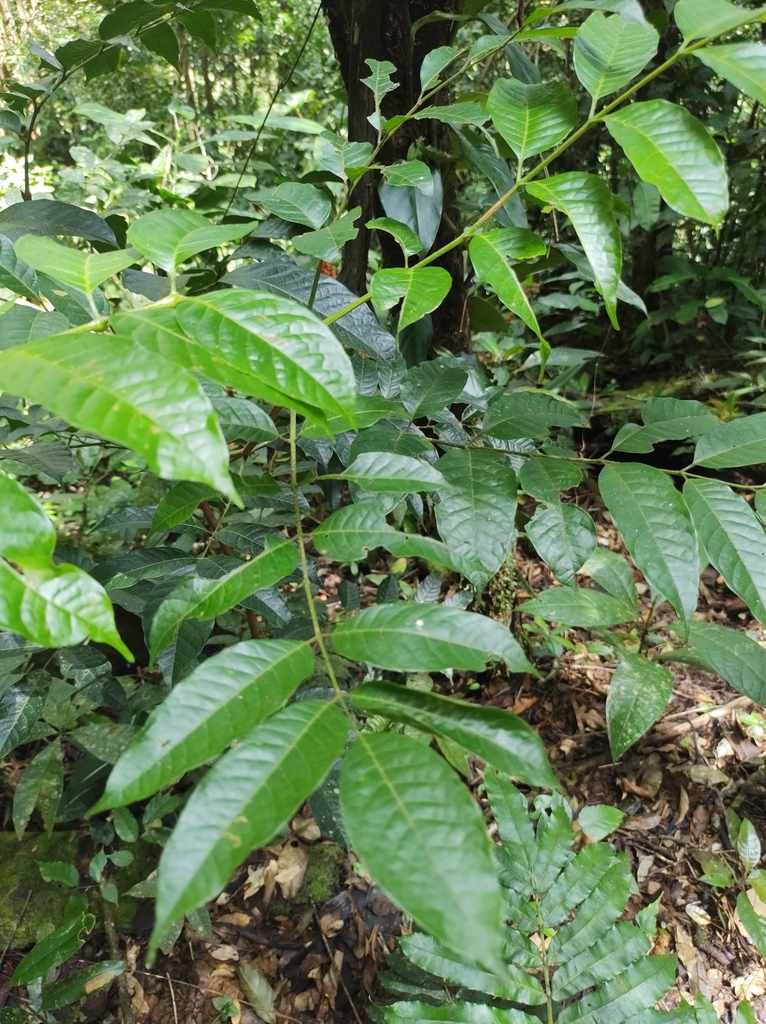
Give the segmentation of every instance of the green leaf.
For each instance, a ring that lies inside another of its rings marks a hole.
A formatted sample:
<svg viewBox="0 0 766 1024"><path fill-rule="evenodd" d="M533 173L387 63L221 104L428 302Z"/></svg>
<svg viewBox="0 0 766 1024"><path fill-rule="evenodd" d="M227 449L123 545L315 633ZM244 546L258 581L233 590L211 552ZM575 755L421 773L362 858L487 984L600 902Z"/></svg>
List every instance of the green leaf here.
<svg viewBox="0 0 766 1024"><path fill-rule="evenodd" d="M240 603L255 592L280 581L294 570L298 563L298 550L290 540L282 539L236 569L217 579L206 579L196 576L183 578L164 600L157 610L152 621L150 636L150 648L152 660L173 641L182 622L187 619L212 620Z"/></svg>
<svg viewBox="0 0 766 1024"><path fill-rule="evenodd" d="M503 228L474 236L469 243L469 254L479 280L491 286L505 306L512 312L519 316L538 337L542 338L538 322L529 300L514 271L508 263L506 257L508 253L508 235L523 231L523 229Z"/></svg>
<svg viewBox="0 0 766 1024"><path fill-rule="evenodd" d="M635 77L656 53L659 40L657 32L650 26L618 16L606 18L601 11L596 11L578 28L573 49L575 70L580 81L595 100L619 90Z"/></svg>
<svg viewBox="0 0 766 1024"><path fill-rule="evenodd" d="M726 214L729 204L727 171L723 157L715 141L702 123L682 107L664 100L657 99L632 104L616 113L606 116L604 120L611 135L623 149L641 178L657 187L666 203L679 213L718 227Z"/></svg>
<svg viewBox="0 0 766 1024"><path fill-rule="evenodd" d="M625 654L612 676L606 703L607 726L611 751L614 758L619 759L658 719L664 710L673 692L673 679L668 670L639 654Z"/></svg>
<svg viewBox="0 0 766 1024"><path fill-rule="evenodd" d="M41 202L23 202L10 205L0 212L0 234L5 235L13 242L23 235L29 233L54 237L61 236L72 236L105 243L111 246L116 246L117 242L113 231L105 221L91 210L85 210L73 205L52 200Z"/></svg>
<svg viewBox="0 0 766 1024"><path fill-rule="evenodd" d="M448 105L427 107L417 111L412 117L416 120L435 120L452 125L461 125L465 124L482 125L488 120L488 115L481 103L474 101L459 101Z"/></svg>
<svg viewBox="0 0 766 1024"><path fill-rule="evenodd" d="M313 670L314 658L310 648L302 644L281 640L251 640L236 644L204 662L178 683L166 700L153 711L147 723L113 768L104 793L92 813L138 801L170 785L185 773L213 759L233 741L243 736L279 709L298 686Z"/></svg>
<svg viewBox="0 0 766 1024"><path fill-rule="evenodd" d="M43 708L42 694L36 691L34 685L27 681L24 681L5 690L0 701L0 757L4 757L27 739Z"/></svg>
<svg viewBox="0 0 766 1024"><path fill-rule="evenodd" d="M597 584L634 609L638 599L638 595L631 568L626 558L621 555L604 548L597 547L581 569L582 573L590 576Z"/></svg>
<svg viewBox="0 0 766 1024"><path fill-rule="evenodd" d="M750 697L761 706L766 705L766 651L755 640L735 629L708 622L692 622L689 627L688 646L662 655L663 660L684 662L718 674L738 691Z"/></svg>
<svg viewBox="0 0 766 1024"><path fill-rule="evenodd" d="M684 486L684 495L698 536L712 565L723 577L728 587L747 604L755 618L766 623L766 533L748 503L725 483L717 480L688 479Z"/></svg>
<svg viewBox="0 0 766 1024"><path fill-rule="evenodd" d="M570 627L597 628L616 625L632 621L636 616L635 606L615 597L585 588L551 587L536 597L520 605L519 611L563 624Z"/></svg>
<svg viewBox="0 0 766 1024"><path fill-rule="evenodd" d="M442 46L428 52L423 59L420 70L421 94L429 90L439 82L443 70L458 57L458 50L451 46Z"/></svg>
<svg viewBox="0 0 766 1024"><path fill-rule="evenodd" d="M178 70L179 66L179 44L175 33L168 22L162 22L157 25L142 32L140 38L142 43L152 52L161 57Z"/></svg>
<svg viewBox="0 0 766 1024"><path fill-rule="evenodd" d="M351 363L334 334L316 315L294 300L242 289L232 289L184 300L175 312L178 324L189 339L192 359L196 359L199 350L205 373L224 383L236 384L235 379L220 380L233 370L240 373L243 390L270 400L296 408L300 411L308 407L316 417L339 415L353 427L356 386ZM163 474L177 477L183 474Z"/></svg>
<svg viewBox="0 0 766 1024"><path fill-rule="evenodd" d="M342 248L347 242L356 238L358 231L354 224L361 214L361 207L356 207L350 211L344 214L329 226L316 231L312 231L296 236L292 239L293 247L300 252L337 265L341 258Z"/></svg>
<svg viewBox="0 0 766 1024"><path fill-rule="evenodd" d="M449 1002L442 1005L434 1005L428 1002L413 1001L409 1002L397 1002L380 1008L386 1024L396 1024L404 1019L412 1024L468 1024L536 1024L539 1018L515 1009L502 1009L488 1004L460 1002Z"/></svg>
<svg viewBox="0 0 766 1024"><path fill-rule="evenodd" d="M503 976L503 965L500 954L501 897L490 854L490 844L479 808L444 760L423 744L403 735L360 733L347 755L340 776L341 811L353 847L371 874L404 911L448 947ZM380 841L381 833L387 836L386 844Z"/></svg>
<svg viewBox="0 0 766 1024"><path fill-rule="evenodd" d="M197 381L188 373L162 358L144 356L129 339L106 335L84 334L57 336L0 352L0 374L5 388L45 407L68 421L129 448L145 458L150 467L162 477L201 481L236 499L236 494L228 472L228 453L211 406Z"/></svg>
<svg viewBox="0 0 766 1024"><path fill-rule="evenodd" d="M737 853L746 872L752 872L761 860L762 852L761 844L757 833L750 820L746 818L742 821L736 844Z"/></svg>
<svg viewBox="0 0 766 1024"><path fill-rule="evenodd" d="M546 503L552 503L558 500L559 493L577 486L582 481L582 472L578 467L568 462L545 457L541 458L526 458L519 474L519 484L524 492L539 501Z"/></svg>
<svg viewBox="0 0 766 1024"><path fill-rule="evenodd" d="M708 67L721 77L730 82L749 96L762 104L766 104L766 47L761 43L751 42L708 47L695 51L695 55Z"/></svg>
<svg viewBox="0 0 766 1024"><path fill-rule="evenodd" d="M9 560L25 568L46 568L50 566L56 542L56 530L52 521L35 497L18 482L0 471L0 506L4 512L0 522L0 554Z"/></svg>
<svg viewBox="0 0 766 1024"><path fill-rule="evenodd" d="M740 919L748 934L752 943L762 956L766 956L766 920L757 913L749 899L746 892L740 892L736 906Z"/></svg>
<svg viewBox="0 0 766 1024"><path fill-rule="evenodd" d="M211 398L218 420L227 442L238 440L255 443L259 445L277 439L279 433L269 415L257 405L249 400L224 396L216 396Z"/></svg>
<svg viewBox="0 0 766 1024"><path fill-rule="evenodd" d="M17 965L10 983L15 986L26 985L39 978L43 978L52 969L69 959L84 943L86 934L90 932L95 922L93 915L87 912L87 903L83 896L78 895L71 900L64 924L56 929L43 940L35 945Z"/></svg>
<svg viewBox="0 0 766 1024"><path fill-rule="evenodd" d="M398 321L398 331L402 330L439 306L452 286L452 279L447 269L436 267L395 268L379 270L372 276L370 287L373 300L380 310L390 309L401 299L402 303Z"/></svg>
<svg viewBox="0 0 766 1024"><path fill-rule="evenodd" d="M600 841L619 827L625 817L625 813L609 805L599 804L585 806L580 812L577 819L580 826L585 835L594 842Z"/></svg>
<svg viewBox="0 0 766 1024"><path fill-rule="evenodd" d="M594 551L597 543L596 529L592 519L586 511L575 505L566 505L557 501L546 507L539 507L526 528L526 533L540 556L550 567L557 579L570 586L576 585L575 575Z"/></svg>
<svg viewBox="0 0 766 1024"><path fill-rule="evenodd" d="M161 500L154 514L149 535L160 532L165 532L186 521L192 514L202 501L215 495L216 491L204 484L185 482L176 483Z"/></svg>
<svg viewBox="0 0 766 1024"><path fill-rule="evenodd" d="M594 991L563 1009L559 1015L559 1024L598 1024L608 1020L625 1021L642 1015L669 991L675 982L677 958L670 955L642 957L616 977Z"/></svg>
<svg viewBox="0 0 766 1024"><path fill-rule="evenodd" d="M752 21L760 20L766 12L766 8L745 9L723 0L679 0L673 11L674 17L678 26L687 42L724 34Z"/></svg>
<svg viewBox="0 0 766 1024"><path fill-rule="evenodd" d="M560 142L577 123L577 104L571 91L565 82L552 82L527 86L515 78L510 80L498 79L492 88L487 103L487 110L495 127L517 156L521 166L528 157L539 154Z"/></svg>
<svg viewBox="0 0 766 1024"><path fill-rule="evenodd" d="M353 660L368 662L379 667L396 671L442 671L448 668L482 671L489 661L504 661L511 672L529 672L531 668L521 648L508 629L493 619L441 605L381 605L369 608L337 627L333 634L333 646L340 654Z"/></svg>
<svg viewBox="0 0 766 1024"><path fill-rule="evenodd" d="M766 461L766 413L758 413L722 424L700 438L694 452L694 464L714 469L723 469L754 465Z"/></svg>
<svg viewBox="0 0 766 1024"><path fill-rule="evenodd" d="M502 978L476 967L472 961L453 953L440 944L431 936L419 933L402 937L400 944L409 961L431 974L443 979L450 985L456 985L465 990L490 994L497 997L531 1006L543 1003L546 999L538 980L513 965L506 965Z"/></svg>
<svg viewBox="0 0 766 1024"><path fill-rule="evenodd" d="M324 192L312 185L308 184L286 182L270 190L260 190L255 196L258 202L275 215L291 223L297 223L315 229L321 228L332 212L332 203Z"/></svg>
<svg viewBox="0 0 766 1024"><path fill-rule="evenodd" d="M17 302L8 312L0 315L0 348L6 348L60 333L68 329L71 325L67 317L56 311L48 312ZM13 290L22 291L21 289L14 288Z"/></svg>
<svg viewBox="0 0 766 1024"><path fill-rule="evenodd" d="M231 224L219 226L213 225L202 215L191 210L165 209L145 214L132 224L128 231L128 241L155 265L172 274L176 267L192 256L230 241L244 237L252 230L253 224Z"/></svg>
<svg viewBox="0 0 766 1024"><path fill-rule="evenodd" d="M613 211L612 196L606 184L595 175L582 172L570 172L549 177L543 181L529 183L526 187L528 193L555 208L563 211L569 218L591 266L597 290L603 296L606 309L613 325L617 330L616 305L622 267L622 244Z"/></svg>
<svg viewBox="0 0 766 1024"><path fill-rule="evenodd" d="M397 531L385 521L386 507L376 501L363 501L340 509L333 513L314 531L312 539L314 546L319 553L336 561L350 563L364 560L372 549L382 546L398 557L419 557L459 572L464 571L458 554L433 538Z"/></svg>
<svg viewBox="0 0 766 1024"><path fill-rule="evenodd" d="M416 159L404 162L396 163L383 168L383 174L389 184L396 186L406 186L419 188L426 195L432 195L434 187L432 173L424 162Z"/></svg>
<svg viewBox="0 0 766 1024"><path fill-rule="evenodd" d="M405 224L390 217L380 217L368 221L366 226L380 231L385 231L393 236L400 246L405 257L416 255L422 251L422 244L416 233Z"/></svg>
<svg viewBox="0 0 766 1024"><path fill-rule="evenodd" d="M109 278L135 263L139 256L137 250L131 249L100 253L87 253L61 245L51 238L28 234L20 237L14 247L17 256L36 270L41 271L87 294L91 292Z"/></svg>
<svg viewBox="0 0 766 1024"><path fill-rule="evenodd" d="M0 234L0 286L8 289L19 295L32 299L38 299L38 286L37 277L33 269L16 254L13 243L6 237Z"/></svg>
<svg viewBox="0 0 766 1024"><path fill-rule="evenodd" d="M460 366L453 365L437 360L423 362L409 369L402 379L400 386L400 398L412 420L435 415L456 401L463 391L468 378L468 371Z"/></svg>
<svg viewBox="0 0 766 1024"><path fill-rule="evenodd" d="M367 491L373 493L408 493L420 491L431 491L441 488L449 488L448 482L441 473L426 462L406 456L374 451L361 453L344 472L332 477L352 481Z"/></svg>
<svg viewBox="0 0 766 1024"><path fill-rule="evenodd" d="M634 189L632 202L634 214L638 223L644 230L649 231L658 222L661 206L661 197L658 189L653 185L645 182L639 181Z"/></svg>
<svg viewBox="0 0 766 1024"><path fill-rule="evenodd" d="M500 397L490 404L485 415L482 428L484 433L505 440L528 437L538 438L547 436L551 427L587 426L587 419L582 412L566 400L547 392L520 389Z"/></svg>
<svg viewBox="0 0 766 1024"><path fill-rule="evenodd" d="M516 479L512 468L503 464L501 454L487 449L452 449L438 461L439 470L453 488L441 493L436 508L436 521L441 539L454 555L464 575L478 589L483 588L505 561L515 542L516 490Z"/></svg>
<svg viewBox="0 0 766 1024"><path fill-rule="evenodd" d="M79 886L79 873L76 866L73 863L61 861L54 861L56 862L37 863L43 880L56 882L69 888L73 888Z"/></svg>
<svg viewBox="0 0 766 1024"><path fill-rule="evenodd" d="M497 708L481 707L458 700L384 681L362 684L353 691L351 701L356 708L444 736L475 754L507 775L522 779L530 785L557 788L558 784L551 770L545 750L536 732L518 717Z"/></svg>
<svg viewBox="0 0 766 1024"><path fill-rule="evenodd" d="M645 425L636 429L634 424L628 424L619 431L611 450L641 453L650 452L655 444L668 440L682 440L692 437L697 437L709 432L720 425L720 421L699 402L669 398L653 398L646 403L642 411L642 418Z"/></svg>
<svg viewBox="0 0 766 1024"><path fill-rule="evenodd" d="M12 820L17 837L21 838L25 831L35 807L39 808L45 827L46 832L50 833L53 828L64 782L63 763L63 755L60 742L56 739L42 748L28 764L21 775L13 795Z"/></svg>
<svg viewBox="0 0 766 1024"><path fill-rule="evenodd" d="M303 701L293 705L258 726L218 761L193 791L162 854L159 868L155 926L149 949L150 960L170 924L218 894L250 851L267 843L292 816L327 774L346 743L348 731L347 719L336 705L317 701Z"/></svg>
<svg viewBox="0 0 766 1024"><path fill-rule="evenodd" d="M65 979L44 987L40 1009L48 1011L58 1009L75 1003L109 985L127 969L128 964L121 960L106 960L91 965L75 972Z"/></svg>
<svg viewBox="0 0 766 1024"><path fill-rule="evenodd" d="M644 575L655 596L669 601L687 625L696 609L700 568L697 539L686 503L668 475L652 467L636 463L608 465L599 476L601 495L634 562Z"/></svg>
<svg viewBox="0 0 766 1024"><path fill-rule="evenodd" d="M10 630L46 647L68 646L80 643L90 636L93 640L110 644L132 662L133 656L120 639L115 627L113 610L108 597L99 584L77 567L65 563L49 569L35 569L23 576L5 562L0 562L0 628Z"/></svg>
<svg viewBox="0 0 766 1024"><path fill-rule="evenodd" d="M398 83L393 82L390 76L396 71L396 66L389 61L380 61L366 58L365 62L370 69L371 74L366 78L360 80L373 92L376 108L380 107L380 102L384 96L398 87Z"/></svg>

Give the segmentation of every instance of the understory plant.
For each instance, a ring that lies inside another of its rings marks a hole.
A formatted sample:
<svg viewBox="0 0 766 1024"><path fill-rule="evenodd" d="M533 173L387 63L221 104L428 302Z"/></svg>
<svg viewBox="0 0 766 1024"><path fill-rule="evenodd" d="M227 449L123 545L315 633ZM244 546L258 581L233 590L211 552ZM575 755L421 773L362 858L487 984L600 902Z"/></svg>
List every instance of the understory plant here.
<svg viewBox="0 0 766 1024"><path fill-rule="evenodd" d="M531 809L525 796L503 776L489 770L485 776L486 790L502 844L493 849L504 901L503 957L507 966L502 977L480 970L470 960L456 955L428 934L417 932L401 938L401 951L393 955L380 981L399 1000L375 1009L386 1024L401 1022L460 1022L464 1024L534 1024L542 1019L550 1024L622 1024L629 1021L701 1024L719 1019L706 997L699 996L694 1007L685 1002L675 1011L653 1009L675 983L676 957L650 953L657 931L657 902L640 911L633 920L621 919L635 887L628 858L607 842L593 842L576 852L571 808L560 796L536 798Z"/></svg>
<svg viewBox="0 0 766 1024"><path fill-rule="evenodd" d="M532 922L529 898L551 894L534 874L499 883L484 819L462 780L467 753L529 786L556 791L560 787L537 732L513 714L440 693L460 673L505 672L535 678L580 637L614 668L606 708L611 753L618 759L657 721L673 692L667 659L701 665L763 705L766 651L743 632L695 619L700 571L710 563L760 622L766 620L762 489L732 474L766 462L766 412L723 421L699 401L653 397L601 455L582 447L591 404L566 397L567 374L550 377L574 352L545 338L535 278L558 255L617 331L619 301L643 304L621 281L623 202L598 173L556 167L588 133L605 132L622 153L621 165L681 216L718 231L729 205L726 167L715 137L689 110L664 98L644 98L653 83L701 61L756 102L766 102L766 47L752 32L765 13L717 0L681 0L673 7L675 50L657 60L660 35L637 2L584 2L533 8L517 31L484 16L485 33L462 47L440 47L423 61L420 96L409 114L385 119L385 97L397 87L393 65L368 59L376 145L325 131L317 137L313 178L260 188L216 223L164 188L161 206L126 224L57 200L17 202L0 211L0 282L17 296L0 318L3 449L9 472L0 472L0 757L23 745L34 752L15 791L12 822L22 835L37 807L47 828L83 817L130 833L142 806L154 799L149 836L161 849L149 960L178 922L217 895L249 852L270 842L309 798L404 912L454 954L507 979L507 904L519 934ZM445 190L426 146L394 164L384 163L385 144L418 119L482 131L489 152L473 146L493 191L468 229L434 250ZM79 40L40 58L53 73L47 83L10 90L5 124L29 141L42 101L80 67L100 74L130 32L167 57L175 7L136 0L105 17L99 43ZM427 325L456 282L438 259L465 246L474 296L513 330L524 361L513 373L467 354L441 352ZM63 483L87 473L89 493L111 476L129 499L98 516L99 558L57 532L38 492L22 483L30 471ZM332 271L359 229L355 189L375 174L384 214L365 225L401 248L400 265L373 269L365 295L351 294ZM628 557L599 545L593 518L572 496L587 476L655 602L669 601L676 615L668 642L653 641ZM523 48L543 40L571 47L574 73L589 97L582 115L565 75L538 82ZM513 557L520 532L550 569L555 584L527 600ZM559 871L572 858L563 805L553 800L537 829ZM500 68L491 89L441 104L447 86L494 61ZM512 579L507 620L480 613L498 572ZM609 858L623 906L630 887L623 861L599 846L579 858ZM642 458L673 441L686 466L661 468ZM317 592L328 570L343 577L332 613ZM550 1013L565 997L558 974L540 990ZM64 787L62 740L84 752ZM587 950L560 942L563 977ZM646 988L647 1011L673 980L660 970L663 986ZM202 2L193 11L243 10L248 5ZM80 907L67 928L79 937L89 911ZM375 603L362 608L363 582L377 585ZM507 820L528 821L511 794ZM595 8L579 25L568 12Z"/></svg>

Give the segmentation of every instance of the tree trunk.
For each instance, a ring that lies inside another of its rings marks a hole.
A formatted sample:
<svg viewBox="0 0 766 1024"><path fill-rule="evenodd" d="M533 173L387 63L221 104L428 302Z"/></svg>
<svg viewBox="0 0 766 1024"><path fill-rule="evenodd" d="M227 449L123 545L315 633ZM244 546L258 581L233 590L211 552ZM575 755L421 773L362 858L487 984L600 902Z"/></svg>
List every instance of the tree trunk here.
<svg viewBox="0 0 766 1024"><path fill-rule="evenodd" d="M369 75L366 59L388 60L398 69L391 75L399 86L382 100L382 113L387 118L406 113L414 104L420 91L419 78L420 67L426 54L437 47L449 44L453 31L453 22L440 20L422 27L412 40L412 25L421 18L436 11L458 12L463 0L321 0L348 97L348 136L351 141L377 142L377 134L367 119L374 111L373 93L359 81ZM449 128L436 122L412 121L401 127L380 154L385 164L406 159L410 146L423 137L429 145L444 152L446 158L442 168L445 213L434 245L437 249L455 239L461 230L454 210L449 210L454 194L449 156L451 149ZM377 175L368 173L354 189L353 204L362 207L358 235L344 250L340 279L357 295L365 292L370 233L365 224L373 217L382 214L377 193ZM464 327L466 299L462 254L458 248L438 262L452 274L453 286L446 300L434 314L434 344L457 352L467 347L467 333ZM401 254L397 246L381 238L385 265L401 265Z"/></svg>

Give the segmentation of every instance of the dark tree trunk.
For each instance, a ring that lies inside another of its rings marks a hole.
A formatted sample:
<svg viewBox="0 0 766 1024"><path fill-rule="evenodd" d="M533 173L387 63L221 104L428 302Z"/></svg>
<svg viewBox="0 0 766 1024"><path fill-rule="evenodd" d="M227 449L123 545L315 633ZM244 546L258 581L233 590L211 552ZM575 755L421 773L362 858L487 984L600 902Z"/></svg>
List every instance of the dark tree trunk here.
<svg viewBox="0 0 766 1024"><path fill-rule="evenodd" d="M450 43L454 23L442 20L426 25L412 38L412 25L421 18L436 11L458 12L463 0L321 0L348 97L348 136L350 140L376 143L377 135L367 118L375 111L373 93L360 81L369 75L366 59L388 60L398 69L392 76L399 86L383 99L382 114L387 118L405 113L413 106L419 93L419 72L424 57L431 50ZM455 238L460 231L455 212L449 208L454 198L453 176L449 160L451 147L449 129L435 122L413 121L401 127L384 149L381 159L387 163L405 159L411 144L423 137L429 145L445 153L445 161L440 169L444 180L444 216L434 247L439 248ZM366 290L366 274L370 235L365 222L382 213L377 194L377 175L367 173L354 190L353 204L362 206L358 235L344 250L340 279L353 291L362 295ZM459 352L467 346L467 333L464 327L466 300L462 254L458 248L438 262L452 274L453 286L445 302L434 314L434 344ZM387 238L382 240L384 261L387 265L401 265L401 253Z"/></svg>

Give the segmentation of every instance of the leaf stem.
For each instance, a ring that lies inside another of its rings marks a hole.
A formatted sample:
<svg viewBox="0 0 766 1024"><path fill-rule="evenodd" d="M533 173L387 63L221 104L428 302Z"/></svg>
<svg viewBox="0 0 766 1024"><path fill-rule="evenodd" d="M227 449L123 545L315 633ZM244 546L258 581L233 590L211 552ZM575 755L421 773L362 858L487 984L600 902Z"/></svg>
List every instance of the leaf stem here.
<svg viewBox="0 0 766 1024"><path fill-rule="evenodd" d="M295 539L299 548L301 569L305 594L314 634L314 638L325 665L328 677L335 692L335 700L345 708L345 695L339 684L329 657L314 603L310 580L305 535L303 529L297 477L297 413L290 409L290 431L289 436L290 458L290 482L296 518L296 534Z"/></svg>

